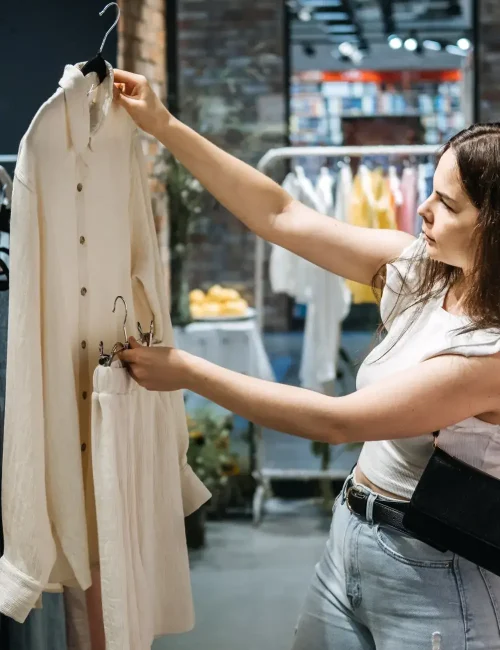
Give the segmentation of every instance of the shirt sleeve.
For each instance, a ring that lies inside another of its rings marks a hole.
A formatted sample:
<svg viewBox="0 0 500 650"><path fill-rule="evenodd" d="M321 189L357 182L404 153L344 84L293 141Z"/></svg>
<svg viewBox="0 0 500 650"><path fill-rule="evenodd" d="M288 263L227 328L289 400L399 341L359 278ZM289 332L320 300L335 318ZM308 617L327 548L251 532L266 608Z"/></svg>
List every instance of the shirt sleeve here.
<svg viewBox="0 0 500 650"><path fill-rule="evenodd" d="M40 230L38 220L37 192L20 176L16 176L14 182L11 223L11 250L10 295L7 358L5 418L2 487L2 503L5 546L4 554L0 561L0 612L22 623L38 600L48 580L56 558L56 548L52 533L48 509L45 476L45 455L41 323L41 297Z"/></svg>
<svg viewBox="0 0 500 650"><path fill-rule="evenodd" d="M137 132L133 137L131 192L130 204L132 250L132 273L134 281L140 283L142 289L134 292L134 302L137 296L144 295L150 309L155 316L155 337L166 346L174 346L174 340L168 305L168 296L163 265L160 258L158 243L152 210L145 163L139 136ZM195 474L187 462L189 439L183 396L181 391L162 394L167 410L170 414L178 445L182 496L184 515L187 516L196 510L212 496L204 484ZM138 303L137 308L142 308Z"/></svg>
<svg viewBox="0 0 500 650"><path fill-rule="evenodd" d="M165 345L173 346L173 335L171 326L163 321L168 314L168 297L166 289L164 268L160 258L159 248L151 202L144 156L142 150L139 134L135 132L132 135L130 207L129 205L131 228L131 264L134 301L137 314L148 313L154 315L155 325L154 337ZM142 324L149 332L149 323Z"/></svg>

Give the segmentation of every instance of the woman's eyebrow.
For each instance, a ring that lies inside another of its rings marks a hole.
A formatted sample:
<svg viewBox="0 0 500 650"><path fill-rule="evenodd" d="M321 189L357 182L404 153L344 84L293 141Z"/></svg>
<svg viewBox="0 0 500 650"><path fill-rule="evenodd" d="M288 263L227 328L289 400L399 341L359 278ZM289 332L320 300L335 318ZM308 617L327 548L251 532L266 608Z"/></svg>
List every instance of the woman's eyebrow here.
<svg viewBox="0 0 500 650"><path fill-rule="evenodd" d="M458 204L458 201L455 199L446 194L446 193L436 190L436 194L441 198L452 202L456 204Z"/></svg>

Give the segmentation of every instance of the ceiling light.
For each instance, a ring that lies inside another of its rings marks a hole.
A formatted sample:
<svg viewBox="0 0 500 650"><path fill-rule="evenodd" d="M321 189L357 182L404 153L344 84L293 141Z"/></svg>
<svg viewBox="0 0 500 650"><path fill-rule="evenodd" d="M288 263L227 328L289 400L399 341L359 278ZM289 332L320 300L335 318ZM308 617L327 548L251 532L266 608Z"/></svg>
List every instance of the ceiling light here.
<svg viewBox="0 0 500 650"><path fill-rule="evenodd" d="M336 25L328 25L326 32L334 34L336 33L341 34L356 33L356 27L351 24L338 24Z"/></svg>
<svg viewBox="0 0 500 650"><path fill-rule="evenodd" d="M453 55L462 56L466 56L467 54L464 50L459 47L455 45L450 44L445 47L447 52Z"/></svg>
<svg viewBox="0 0 500 650"><path fill-rule="evenodd" d="M306 7L302 7L298 12L298 16L299 20L303 22L307 22L311 21L312 17L312 11L311 9Z"/></svg>
<svg viewBox="0 0 500 650"><path fill-rule="evenodd" d="M341 11L334 10L330 11L319 11L315 12L314 16L316 20L323 21L335 20L340 21L348 20L350 16L346 13Z"/></svg>
<svg viewBox="0 0 500 650"><path fill-rule="evenodd" d="M340 54L345 58L349 59L356 65L360 64L364 56L363 52L361 52L357 45L346 41L339 45L338 49Z"/></svg>
<svg viewBox="0 0 500 650"><path fill-rule="evenodd" d="M404 45L402 39L398 36L396 35L392 35L388 37L388 46L395 50L402 49L400 48Z"/></svg>
<svg viewBox="0 0 500 650"><path fill-rule="evenodd" d="M457 45L460 49L464 51L468 51L471 47L471 43L469 39L464 37L462 38L461 38L457 41Z"/></svg>
<svg viewBox="0 0 500 650"><path fill-rule="evenodd" d="M423 47L428 50L435 51L441 51L442 49L442 44L437 41L431 40L424 40L423 43Z"/></svg>
<svg viewBox="0 0 500 650"><path fill-rule="evenodd" d="M412 37L409 38L404 41L404 47L409 51L414 52L416 51L418 47L418 43L416 39Z"/></svg>
<svg viewBox="0 0 500 650"><path fill-rule="evenodd" d="M344 56L348 57L353 53L355 48L354 47L352 43L346 42L342 42L338 47L339 52Z"/></svg>
<svg viewBox="0 0 500 650"><path fill-rule="evenodd" d="M314 7L320 7L324 8L328 6L328 8L333 7L338 7L342 5L342 0L327 0L329 1L321 0L302 0L301 5L309 8Z"/></svg>

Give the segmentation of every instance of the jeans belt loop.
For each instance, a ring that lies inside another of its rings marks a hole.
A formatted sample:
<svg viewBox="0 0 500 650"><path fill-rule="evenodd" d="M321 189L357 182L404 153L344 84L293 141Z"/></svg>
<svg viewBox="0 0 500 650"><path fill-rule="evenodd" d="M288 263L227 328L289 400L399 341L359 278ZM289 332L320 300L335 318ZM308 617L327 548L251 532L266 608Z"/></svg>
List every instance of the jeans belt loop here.
<svg viewBox="0 0 500 650"><path fill-rule="evenodd" d="M346 501L347 492L352 485L353 481L353 474L350 474L345 481L342 489L341 498L341 503L343 506Z"/></svg>
<svg viewBox="0 0 500 650"><path fill-rule="evenodd" d="M370 493L368 496L366 510L366 520L371 527L374 523L373 516L374 504L377 499L377 495L375 494Z"/></svg>

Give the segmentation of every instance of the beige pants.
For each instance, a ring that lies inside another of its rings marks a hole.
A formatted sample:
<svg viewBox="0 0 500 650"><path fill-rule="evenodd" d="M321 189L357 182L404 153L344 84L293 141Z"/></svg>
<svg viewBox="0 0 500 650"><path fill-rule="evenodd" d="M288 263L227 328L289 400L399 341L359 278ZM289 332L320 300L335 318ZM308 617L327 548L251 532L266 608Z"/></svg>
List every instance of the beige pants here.
<svg viewBox="0 0 500 650"><path fill-rule="evenodd" d="M194 620L185 534L178 445L175 429L174 405L169 394L151 393L139 387L122 367L99 367L95 370L92 409L92 456L96 503L103 615L107 650L149 650L156 636L187 631L192 628Z"/></svg>

